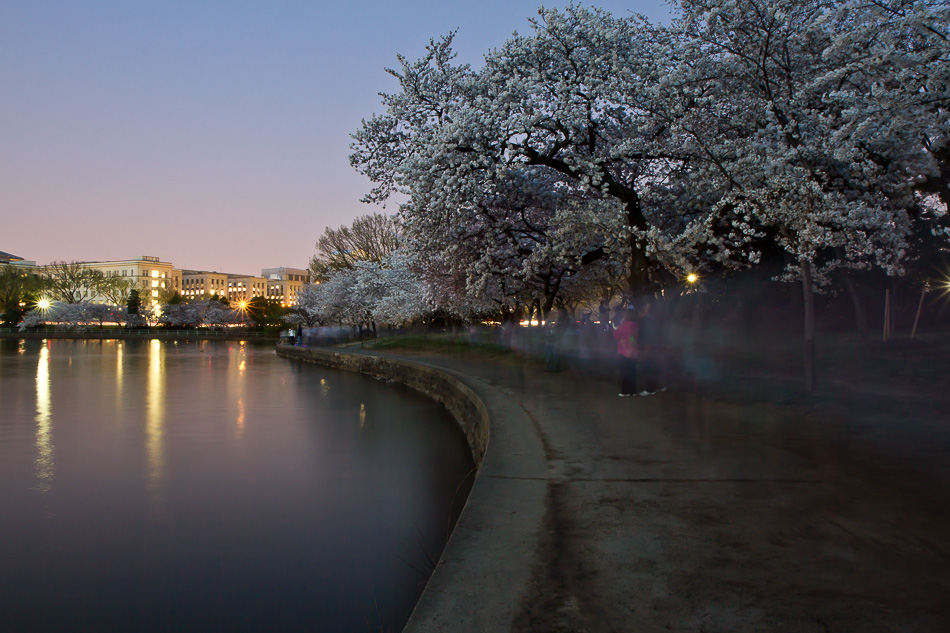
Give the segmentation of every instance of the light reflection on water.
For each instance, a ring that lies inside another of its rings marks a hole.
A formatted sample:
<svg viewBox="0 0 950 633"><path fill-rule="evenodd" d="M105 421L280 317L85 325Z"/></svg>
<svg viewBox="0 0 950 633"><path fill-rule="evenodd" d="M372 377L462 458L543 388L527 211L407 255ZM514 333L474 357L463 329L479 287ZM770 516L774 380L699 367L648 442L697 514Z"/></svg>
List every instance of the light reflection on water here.
<svg viewBox="0 0 950 633"><path fill-rule="evenodd" d="M36 489L44 493L48 492L52 486L55 470L52 436L52 419L49 366L49 347L45 345L39 351L36 374L36 461Z"/></svg>
<svg viewBox="0 0 950 633"><path fill-rule="evenodd" d="M117 406L121 403L123 392L123 376L124 372L123 361L124 349L122 341L115 341L116 359L115 384L115 399Z"/></svg>
<svg viewBox="0 0 950 633"><path fill-rule="evenodd" d="M146 406L147 411L146 432L146 450L148 457L148 474L149 488L154 510L159 515L163 514L163 499L162 482L165 465L163 438L163 428L165 416L165 391L163 353L163 341L149 340Z"/></svg>
<svg viewBox="0 0 950 633"><path fill-rule="evenodd" d="M244 435L246 420L246 407L245 402L247 381L246 377L247 365L246 344L242 341L239 346L231 350L232 365L237 363L237 371L229 372L228 402L235 402L236 410L236 437L241 439Z"/></svg>
<svg viewBox="0 0 950 633"><path fill-rule="evenodd" d="M439 405L393 385L276 358L272 347L218 342L104 341L0 341L0 631L149 631L399 630L423 586L416 562L437 557L446 536L446 518L463 505L467 486L456 492L472 465L462 437Z"/></svg>

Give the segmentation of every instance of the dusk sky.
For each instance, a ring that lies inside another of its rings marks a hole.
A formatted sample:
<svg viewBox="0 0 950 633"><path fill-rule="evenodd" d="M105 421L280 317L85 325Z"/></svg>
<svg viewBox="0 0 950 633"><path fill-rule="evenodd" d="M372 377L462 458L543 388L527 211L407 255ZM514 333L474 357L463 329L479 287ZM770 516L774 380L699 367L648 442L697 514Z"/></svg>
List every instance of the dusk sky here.
<svg viewBox="0 0 950 633"><path fill-rule="evenodd" d="M455 41L460 60L478 66L485 51L500 45L516 30L525 34L541 0L405 1L139 2L0 1L0 250L37 262L114 260L151 254L182 268L257 274L265 267L306 267L318 237L326 227L349 224L356 216L383 210L358 201L371 184L348 165L350 137L364 119L382 110L377 92L395 90L397 84L383 69L397 66L396 53L417 59L430 39L458 29ZM663 0L607 0L595 4L619 15L637 11L657 21L669 21L669 9ZM545 2L546 7L564 7L568 2Z"/></svg>

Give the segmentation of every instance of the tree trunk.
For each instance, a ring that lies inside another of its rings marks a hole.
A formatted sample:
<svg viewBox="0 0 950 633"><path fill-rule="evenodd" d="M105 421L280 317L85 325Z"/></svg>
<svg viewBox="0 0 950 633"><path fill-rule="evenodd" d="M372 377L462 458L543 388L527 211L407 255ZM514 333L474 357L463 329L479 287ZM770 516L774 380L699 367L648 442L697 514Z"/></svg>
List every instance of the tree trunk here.
<svg viewBox="0 0 950 633"><path fill-rule="evenodd" d="M852 302L855 315L857 329L861 339L867 339L869 332L867 314L861 301L851 276L846 271L842 270L841 274L843 282Z"/></svg>
<svg viewBox="0 0 950 633"><path fill-rule="evenodd" d="M803 305L804 311L803 315L804 353L804 377L806 390L814 391L816 387L815 338L815 323L814 300L812 281L811 262L802 259L801 263L801 270L803 297Z"/></svg>

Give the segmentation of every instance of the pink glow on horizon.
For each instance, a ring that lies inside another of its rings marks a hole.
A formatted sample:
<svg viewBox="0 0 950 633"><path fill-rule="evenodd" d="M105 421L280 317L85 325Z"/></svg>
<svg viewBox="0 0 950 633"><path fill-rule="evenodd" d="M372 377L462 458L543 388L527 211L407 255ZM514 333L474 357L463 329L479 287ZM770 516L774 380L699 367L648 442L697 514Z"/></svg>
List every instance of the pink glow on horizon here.
<svg viewBox="0 0 950 633"><path fill-rule="evenodd" d="M396 54L418 57L429 40L457 29L456 45L460 60L477 64L482 53L501 44L514 30L529 31L526 19L535 15L539 0L488 0L478 3L443 3L436 0L330 3L288 0L280 5L176 2L145 4L97 0L81 3L51 1L39 3L3 3L0 13L0 250L43 264L55 261L122 260L150 254L181 268L252 274L269 267L306 268L317 238L327 226L339 226L380 208L358 202L371 185L348 165L350 134L381 107L378 92L396 88L384 68L397 66ZM662 21L670 16L663 0L612 1L596 3L619 15L632 8Z"/></svg>

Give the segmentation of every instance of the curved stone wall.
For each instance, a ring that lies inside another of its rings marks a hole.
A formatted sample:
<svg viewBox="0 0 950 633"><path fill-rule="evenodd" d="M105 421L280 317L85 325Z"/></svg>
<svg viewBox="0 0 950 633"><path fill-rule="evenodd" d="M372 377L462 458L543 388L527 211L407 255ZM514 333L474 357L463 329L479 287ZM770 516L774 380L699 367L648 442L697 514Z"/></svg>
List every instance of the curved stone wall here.
<svg viewBox="0 0 950 633"><path fill-rule="evenodd" d="M466 385L446 372L408 361L357 353L344 353L323 349L277 345L278 356L315 363L342 370L355 371L382 379L394 381L408 386L443 404L465 434L476 468L480 469L486 453L490 437L490 424L488 412L482 400Z"/></svg>
<svg viewBox="0 0 950 633"><path fill-rule="evenodd" d="M543 443L535 424L518 402L492 385L473 376L402 359L376 356L356 350L345 352L278 345L278 355L401 382L443 403L465 433L479 472L460 517L424 591L402 633L508 633L530 594L532 573L539 561L541 538L548 533L547 520L550 474ZM493 450L487 451L490 435Z"/></svg>

